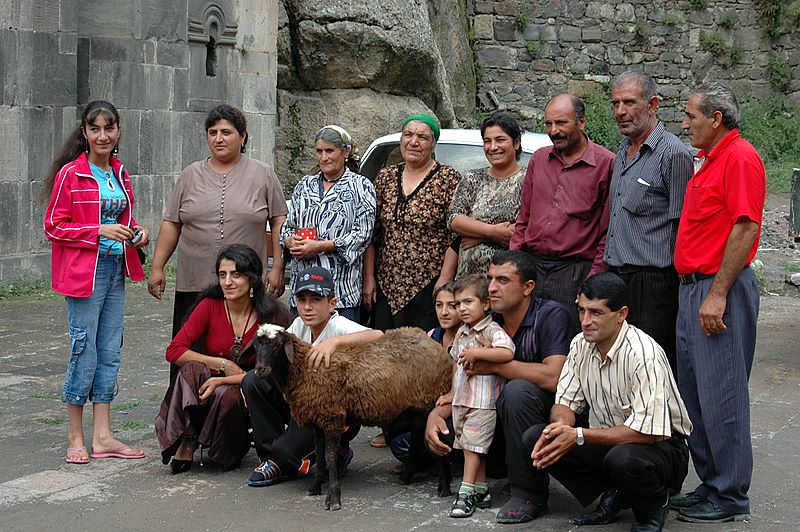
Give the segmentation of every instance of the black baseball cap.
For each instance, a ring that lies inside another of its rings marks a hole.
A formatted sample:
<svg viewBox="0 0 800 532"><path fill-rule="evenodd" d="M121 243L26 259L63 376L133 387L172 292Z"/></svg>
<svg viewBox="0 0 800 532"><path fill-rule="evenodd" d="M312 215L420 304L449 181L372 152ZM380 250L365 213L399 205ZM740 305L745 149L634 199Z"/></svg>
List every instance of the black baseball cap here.
<svg viewBox="0 0 800 532"><path fill-rule="evenodd" d="M330 297L334 295L334 285L331 273L327 269L320 267L311 267L300 272L298 276L294 295L304 291L309 291L325 297Z"/></svg>

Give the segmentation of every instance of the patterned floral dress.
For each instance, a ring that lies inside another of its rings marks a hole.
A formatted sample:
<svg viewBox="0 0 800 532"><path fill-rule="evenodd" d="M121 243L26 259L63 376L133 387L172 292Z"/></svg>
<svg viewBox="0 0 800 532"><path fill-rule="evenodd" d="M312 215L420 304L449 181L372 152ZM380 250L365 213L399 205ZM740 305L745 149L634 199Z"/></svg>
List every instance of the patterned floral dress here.
<svg viewBox="0 0 800 532"><path fill-rule="evenodd" d="M453 242L453 235L447 226L447 211L461 176L454 168L436 162L417 188L408 195L403 194L402 175L405 163L397 164L382 170L375 182L377 213L374 242L376 251L376 272L378 285L388 301L392 314L396 314L433 280L440 274L446 250Z"/></svg>
<svg viewBox="0 0 800 532"><path fill-rule="evenodd" d="M490 224L506 222L514 223L519 213L521 189L527 169L522 168L516 173L506 179L497 179L490 176L487 167L469 171L457 187L448 214L447 223L449 228L457 215L463 215ZM494 242L484 242L466 250L460 250L456 279L472 273L484 274L487 272L492 257L497 251L507 249Z"/></svg>

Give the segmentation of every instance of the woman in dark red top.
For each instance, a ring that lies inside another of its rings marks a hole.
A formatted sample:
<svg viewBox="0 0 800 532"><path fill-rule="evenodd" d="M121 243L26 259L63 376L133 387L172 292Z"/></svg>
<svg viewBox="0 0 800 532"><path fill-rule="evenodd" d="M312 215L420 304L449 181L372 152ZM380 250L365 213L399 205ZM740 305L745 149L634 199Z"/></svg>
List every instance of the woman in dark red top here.
<svg viewBox="0 0 800 532"><path fill-rule="evenodd" d="M240 243L224 247L216 257L215 268L219 281L202 292L198 302L184 325L167 348L166 359L180 367L179 374L167 392L156 420L156 431L160 444L163 464L174 456L170 465L173 475L190 469L194 452L198 446L208 449L208 458L228 469L237 468L250 446L249 423L239 386L245 373L255 366L256 355L252 344L258 326L262 323L275 323L285 327L290 323L288 309L267 293L263 281L262 262L253 249ZM202 338L203 352L192 351L193 343Z"/></svg>

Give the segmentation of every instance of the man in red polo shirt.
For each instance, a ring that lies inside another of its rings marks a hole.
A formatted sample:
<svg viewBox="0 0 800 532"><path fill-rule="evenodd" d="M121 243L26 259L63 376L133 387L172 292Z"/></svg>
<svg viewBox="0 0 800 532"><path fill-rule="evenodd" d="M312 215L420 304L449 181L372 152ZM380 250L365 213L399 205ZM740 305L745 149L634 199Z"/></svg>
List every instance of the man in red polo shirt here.
<svg viewBox="0 0 800 532"><path fill-rule="evenodd" d="M767 180L763 164L753 146L741 137L737 128L740 115L736 97L726 85L715 83L699 88L688 100L682 125L693 146L700 149L694 175L688 183L678 230L674 261L680 280L677 340L678 385L695 429L688 440L693 462L701 483L693 492L672 498L672 507L679 511L678 519L691 522L723 522L749 520L749 487L753 469L748 382L754 355L759 301L759 289L750 263L757 251Z"/></svg>

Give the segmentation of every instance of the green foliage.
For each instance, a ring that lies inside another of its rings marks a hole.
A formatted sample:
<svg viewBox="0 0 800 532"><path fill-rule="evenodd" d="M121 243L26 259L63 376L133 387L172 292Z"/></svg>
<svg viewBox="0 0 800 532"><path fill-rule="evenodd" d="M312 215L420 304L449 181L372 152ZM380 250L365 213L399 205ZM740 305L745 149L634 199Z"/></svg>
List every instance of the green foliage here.
<svg viewBox="0 0 800 532"><path fill-rule="evenodd" d="M739 21L738 14L733 11L729 11L724 14L721 18L718 24L722 28L729 30L733 29L738 25Z"/></svg>
<svg viewBox="0 0 800 532"><path fill-rule="evenodd" d="M59 394L37 391L30 393L29 397L35 399L56 400L60 400Z"/></svg>
<svg viewBox="0 0 800 532"><path fill-rule="evenodd" d="M527 51L531 57L537 57L539 53L540 49L540 43L535 41L527 41L525 47Z"/></svg>
<svg viewBox="0 0 800 532"><path fill-rule="evenodd" d="M717 63L724 69L730 69L741 61L743 54L743 48L737 44L728 44L725 38L719 32L707 32L703 31L700 35L699 42L701 48L711 53L714 57Z"/></svg>
<svg viewBox="0 0 800 532"><path fill-rule="evenodd" d="M54 426L61 425L67 422L67 419L64 417L55 417L51 418L40 418L36 419L37 423L50 426Z"/></svg>
<svg viewBox="0 0 800 532"><path fill-rule="evenodd" d="M751 142L766 165L768 189L770 192L785 193L790 192L792 168L797 166L800 161L800 106L783 106L775 97L765 101L742 106L742 114L740 130L744 138Z"/></svg>
<svg viewBox="0 0 800 532"><path fill-rule="evenodd" d="M136 408L140 405L140 401L128 401L126 402L112 403L111 408L116 411L128 411L132 410Z"/></svg>
<svg viewBox="0 0 800 532"><path fill-rule="evenodd" d="M647 27L645 23L638 19L634 26L634 33L637 38L640 42L646 38L647 34Z"/></svg>
<svg viewBox="0 0 800 532"><path fill-rule="evenodd" d="M687 0L684 6L684 11L689 12L695 10L700 10L707 9L709 5L709 0Z"/></svg>
<svg viewBox="0 0 800 532"><path fill-rule="evenodd" d="M595 142L606 147L613 152L617 151L619 143L622 137L618 130L609 102L610 98L606 91L598 89L594 91L582 98L586 107L586 127L585 131L588 137Z"/></svg>
<svg viewBox="0 0 800 532"><path fill-rule="evenodd" d="M753 0L761 16L758 18L763 27L765 35L769 38L773 39L779 37L782 33L781 23L784 13L784 5L786 0Z"/></svg>
<svg viewBox="0 0 800 532"><path fill-rule="evenodd" d="M768 64L767 66L768 76L771 86L776 90L784 93L788 91L792 80L792 74L789 68L780 58L777 54L771 52Z"/></svg>
<svg viewBox="0 0 800 532"><path fill-rule="evenodd" d="M249 51L247 47L243 44L236 49L242 54L240 55L246 56Z"/></svg>
<svg viewBox="0 0 800 532"><path fill-rule="evenodd" d="M117 428L112 431L117 432L127 430L135 430L145 428L146 426L145 424L140 422L134 421L123 421L118 424Z"/></svg>
<svg viewBox="0 0 800 532"><path fill-rule="evenodd" d="M527 12L523 11L519 11L515 16L514 25L518 31L522 32L527 25L532 21L532 17Z"/></svg>
<svg viewBox="0 0 800 532"><path fill-rule="evenodd" d="M663 21L665 25L673 26L677 26L681 21L680 17L676 14L671 12L665 14Z"/></svg>
<svg viewBox="0 0 800 532"><path fill-rule="evenodd" d="M154 393L147 396L146 400L150 402L160 402L163 396L160 394Z"/></svg>
<svg viewBox="0 0 800 532"><path fill-rule="evenodd" d="M787 27L790 28L796 28L800 27L800 0L797 0L790 5L787 10L787 14L785 18Z"/></svg>
<svg viewBox="0 0 800 532"><path fill-rule="evenodd" d="M31 281L23 278L10 283L0 283L0 302L17 299L47 299L56 297L56 294L50 290L50 281Z"/></svg>

